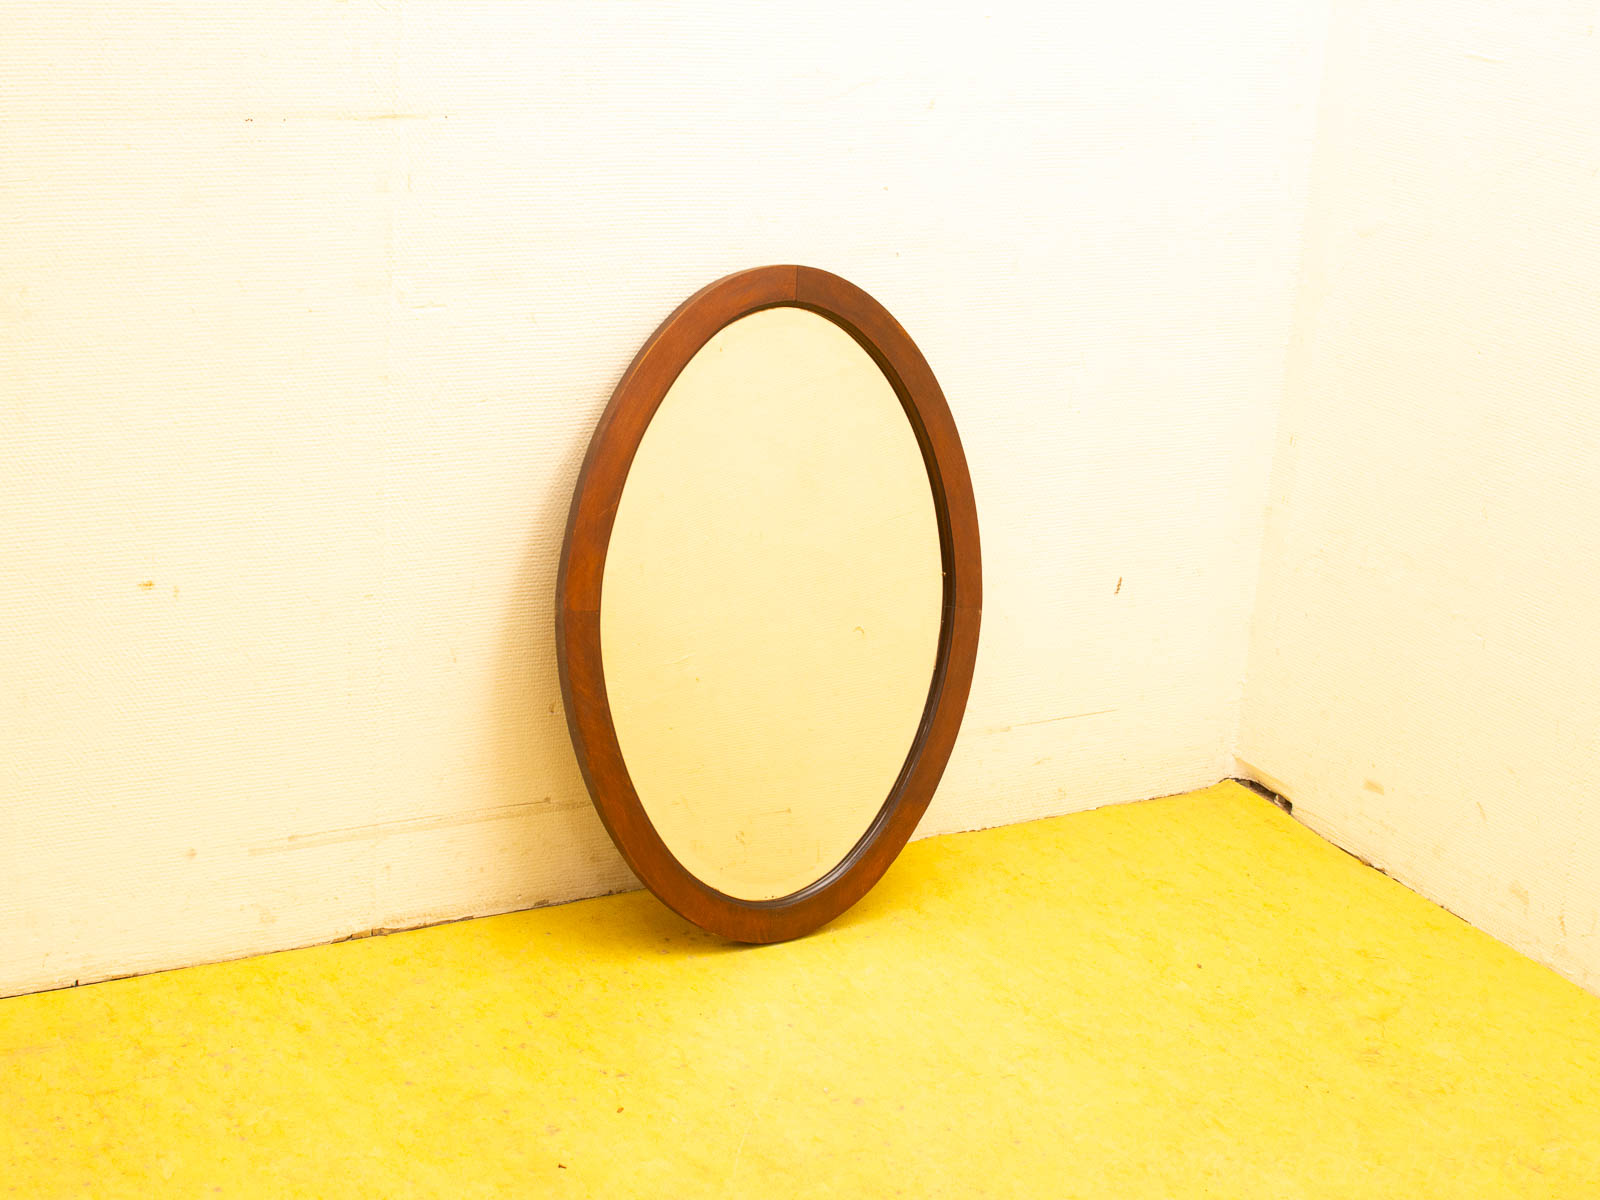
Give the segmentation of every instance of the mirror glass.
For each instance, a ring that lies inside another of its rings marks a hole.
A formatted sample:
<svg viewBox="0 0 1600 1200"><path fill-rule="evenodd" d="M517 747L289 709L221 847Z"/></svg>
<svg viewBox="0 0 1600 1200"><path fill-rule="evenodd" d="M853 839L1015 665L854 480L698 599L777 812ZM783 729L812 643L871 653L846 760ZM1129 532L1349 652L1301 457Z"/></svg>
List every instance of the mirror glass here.
<svg viewBox="0 0 1600 1200"><path fill-rule="evenodd" d="M729 896L756 901L787 896L819 880L846 857L871 824L896 782L923 716L935 664L943 595L941 551L931 484L915 434L888 379L852 337L823 316L793 305L744 315L715 334L680 372L646 429L626 478L606 554L600 604L600 645L611 717L628 774L652 824L671 853L699 879Z"/></svg>

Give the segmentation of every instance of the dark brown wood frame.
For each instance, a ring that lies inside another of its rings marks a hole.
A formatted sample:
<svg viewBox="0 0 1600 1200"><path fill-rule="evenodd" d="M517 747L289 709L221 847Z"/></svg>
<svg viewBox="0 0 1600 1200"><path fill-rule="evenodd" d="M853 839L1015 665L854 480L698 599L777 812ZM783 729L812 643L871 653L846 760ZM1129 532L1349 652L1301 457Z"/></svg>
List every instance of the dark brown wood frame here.
<svg viewBox="0 0 1600 1200"><path fill-rule="evenodd" d="M949 407L927 361L897 321L868 294L838 276L808 267L781 265L751 269L725 277L688 298L649 338L624 374L596 428L577 482L561 557L557 588L557 651L561 686L576 757L601 820L633 872L669 907L703 928L741 942L776 942L803 935L839 915L872 887L908 841L932 797L951 753L966 704L976 657L981 613L981 566L977 517L967 464ZM767 901L738 900L705 884L677 861L650 822L629 777L612 722L601 659L600 606L605 559L618 503L636 450L652 417L681 370L712 336L738 318L775 306L797 306L819 313L853 336L892 383L921 446L932 487L944 565L943 611L935 667L923 716L898 779L870 826L845 858L815 883L787 896Z"/></svg>

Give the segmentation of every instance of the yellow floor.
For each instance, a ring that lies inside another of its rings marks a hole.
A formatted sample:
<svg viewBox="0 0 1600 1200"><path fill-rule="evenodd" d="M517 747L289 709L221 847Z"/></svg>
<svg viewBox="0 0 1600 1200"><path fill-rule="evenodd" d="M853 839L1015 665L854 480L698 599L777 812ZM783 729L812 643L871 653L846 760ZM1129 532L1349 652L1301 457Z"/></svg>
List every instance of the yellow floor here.
<svg viewBox="0 0 1600 1200"><path fill-rule="evenodd" d="M0 1002L0 1190L20 1195L604 1196L1467 1197L1600 1197L1600 1001L1525 960L1325 843L1256 795L1230 783L1197 794L915 844L865 902L825 931L793 944L734 948L691 929L642 893Z"/></svg>

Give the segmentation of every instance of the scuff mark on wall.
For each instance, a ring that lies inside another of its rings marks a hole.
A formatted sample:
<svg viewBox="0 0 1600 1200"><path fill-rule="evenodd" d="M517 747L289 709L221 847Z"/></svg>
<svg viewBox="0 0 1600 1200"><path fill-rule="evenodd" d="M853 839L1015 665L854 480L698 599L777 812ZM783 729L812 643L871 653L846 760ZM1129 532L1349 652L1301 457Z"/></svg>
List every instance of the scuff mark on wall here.
<svg viewBox="0 0 1600 1200"><path fill-rule="evenodd" d="M376 840L394 835L522 817L535 812L555 812L589 807L588 796L557 801L548 795L542 800L475 810L456 814L441 814L399 819L339 829L292 835L249 846L249 854L257 855L352 842Z"/></svg>

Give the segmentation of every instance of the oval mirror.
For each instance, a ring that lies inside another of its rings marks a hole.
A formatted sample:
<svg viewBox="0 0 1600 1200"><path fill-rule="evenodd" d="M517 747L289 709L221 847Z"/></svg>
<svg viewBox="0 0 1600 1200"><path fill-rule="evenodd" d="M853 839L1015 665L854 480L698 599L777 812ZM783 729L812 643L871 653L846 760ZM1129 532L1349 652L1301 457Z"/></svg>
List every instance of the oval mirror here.
<svg viewBox="0 0 1600 1200"><path fill-rule="evenodd" d="M981 602L977 522L965 460L947 405L922 354L884 308L844 279L808 267L778 266L743 272L713 283L679 307L646 343L621 381L594 434L573 499L558 581L558 654L568 721L580 765L600 816L631 868L667 905L707 929L743 941L777 941L804 933L839 914L871 887L908 840L936 787L959 729L975 658Z"/></svg>

